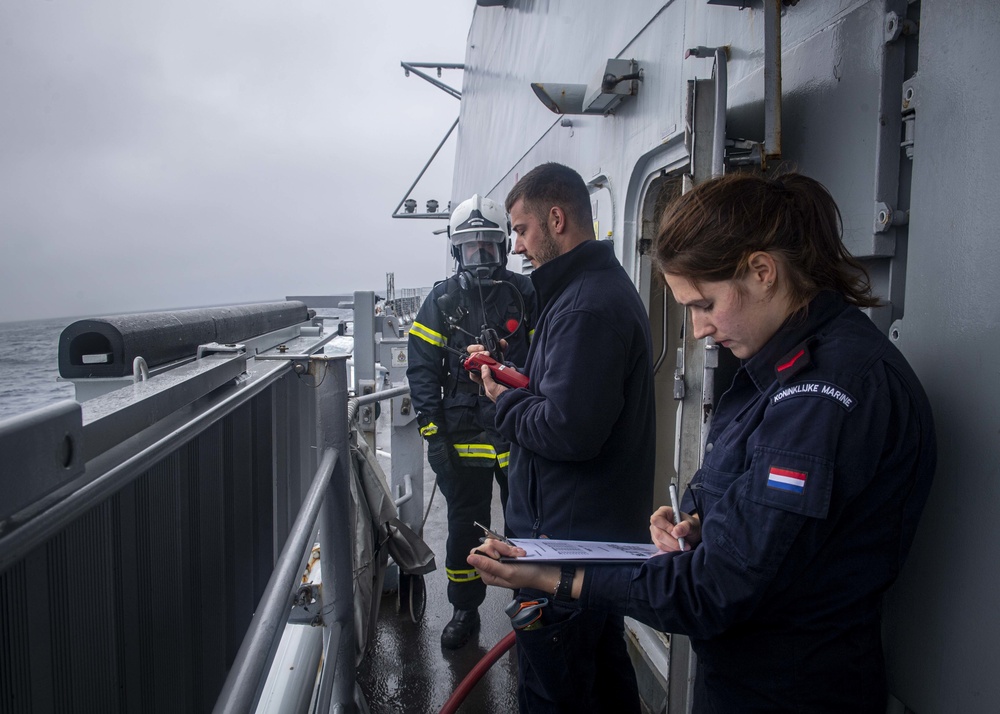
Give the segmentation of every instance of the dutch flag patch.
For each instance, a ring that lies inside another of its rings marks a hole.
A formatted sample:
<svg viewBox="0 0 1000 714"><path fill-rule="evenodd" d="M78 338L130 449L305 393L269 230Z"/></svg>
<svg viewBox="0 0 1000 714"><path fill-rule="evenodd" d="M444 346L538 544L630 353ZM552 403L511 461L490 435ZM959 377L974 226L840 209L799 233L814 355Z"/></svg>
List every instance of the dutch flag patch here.
<svg viewBox="0 0 1000 714"><path fill-rule="evenodd" d="M771 466L769 471L767 484L769 488L773 488L783 491L799 494L804 493L808 473L775 466Z"/></svg>

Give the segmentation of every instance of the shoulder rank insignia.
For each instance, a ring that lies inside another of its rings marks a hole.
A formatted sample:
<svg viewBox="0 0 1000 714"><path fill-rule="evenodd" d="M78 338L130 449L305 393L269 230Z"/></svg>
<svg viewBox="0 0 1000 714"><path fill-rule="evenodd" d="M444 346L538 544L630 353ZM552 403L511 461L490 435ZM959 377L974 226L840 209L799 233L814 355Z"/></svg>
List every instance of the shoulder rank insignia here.
<svg viewBox="0 0 1000 714"><path fill-rule="evenodd" d="M808 339L795 347L778 361L775 366L775 371L778 382L783 385L790 379L800 372L811 363L810 354L808 348Z"/></svg>

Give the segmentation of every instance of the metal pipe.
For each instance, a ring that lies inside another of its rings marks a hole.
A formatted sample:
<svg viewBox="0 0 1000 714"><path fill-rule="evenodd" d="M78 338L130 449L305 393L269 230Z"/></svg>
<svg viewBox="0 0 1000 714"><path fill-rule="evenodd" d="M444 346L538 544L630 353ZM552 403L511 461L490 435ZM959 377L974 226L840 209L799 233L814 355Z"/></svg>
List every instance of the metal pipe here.
<svg viewBox="0 0 1000 714"><path fill-rule="evenodd" d="M409 394L410 390L409 385L404 385L387 389L360 396L354 397L349 401L353 402L357 402L358 406L385 400L386 399Z"/></svg>
<svg viewBox="0 0 1000 714"><path fill-rule="evenodd" d="M781 0L764 0L764 103L765 117L764 160L781 158L781 116L782 94L781 69L781 23L780 10Z"/></svg>
<svg viewBox="0 0 1000 714"><path fill-rule="evenodd" d="M412 475L407 473L403 475L404 493L399 498L394 500L394 504L397 508L410 500L414 494L412 482Z"/></svg>
<svg viewBox="0 0 1000 714"><path fill-rule="evenodd" d="M443 64L415 63L401 62L401 65L408 75L410 71L455 98L461 99L461 92L442 82L416 69L417 67L432 68L464 69L464 64Z"/></svg>
<svg viewBox="0 0 1000 714"><path fill-rule="evenodd" d="M130 457L102 473L99 467L95 470L99 475L52 506L31 518L0 539L0 573L21 559L33 549L58 533L63 527L83 514L92 507L114 494L156 463L166 454L175 450L198 435L213 424L263 391L292 368L290 364L276 366L274 371L244 385L236 391ZM95 462L100 463L104 457L98 457ZM87 470L94 468L91 462Z"/></svg>
<svg viewBox="0 0 1000 714"><path fill-rule="evenodd" d="M719 47L714 49L715 63L715 99L712 159L712 177L723 176L724 170L728 80L727 59L727 48Z"/></svg>
<svg viewBox="0 0 1000 714"><path fill-rule="evenodd" d="M701 58L713 55L715 60L714 69L714 116L712 162L712 177L721 176L724 172L727 97L728 87L727 54L728 48L724 46L714 48L702 46L686 49L685 58L692 56Z"/></svg>
<svg viewBox="0 0 1000 714"><path fill-rule="evenodd" d="M325 626L323 667L318 690L316 712L353 711L356 682L355 657L357 646L355 627L354 586L354 549L351 545L355 539L352 524L351 470L346 458L336 465L319 515L320 559L323 575L323 606L322 619ZM325 365L326 373L317 390L316 403L316 444L345 454L349 453L349 426L346 407L347 377L346 361ZM311 370L317 370L319 365L313 364Z"/></svg>
<svg viewBox="0 0 1000 714"><path fill-rule="evenodd" d="M662 321L662 338L661 353L654 366L653 371L653 375L657 374L666 356L668 347L667 332L668 328L667 311L668 307L667 292L668 288L664 287L663 292L662 308L663 312Z"/></svg>
<svg viewBox="0 0 1000 714"><path fill-rule="evenodd" d="M136 356L133 361L133 380L136 384L141 381L146 381L150 378L148 366L144 358L140 356Z"/></svg>
<svg viewBox="0 0 1000 714"><path fill-rule="evenodd" d="M409 385L401 386L388 389L357 397L353 397L347 402L348 423L353 422L357 415L358 409L361 406L386 399L409 394Z"/></svg>
<svg viewBox="0 0 1000 714"><path fill-rule="evenodd" d="M254 357L255 360L262 361L283 361L287 362L296 361L332 362L345 359L348 355L308 354L293 354L281 353L279 354L259 354Z"/></svg>
<svg viewBox="0 0 1000 714"><path fill-rule="evenodd" d="M712 177L722 176L725 171L725 155L726 119L728 99L728 84L727 53L725 47L715 48L715 97L712 166ZM718 347L710 335L705 340L705 354L702 389L702 419L701 423L699 467L703 462L708 435L711 426L714 409L714 377L718 362Z"/></svg>
<svg viewBox="0 0 1000 714"><path fill-rule="evenodd" d="M213 709L216 714L241 713L252 711L265 681L268 667L281 635L295 595L294 586L300 575L303 556L315 533L315 523L321 505L329 494L332 475L339 465L343 470L343 462L336 449L328 448L323 452L322 459L255 612L253 618ZM348 578L349 586L354 583Z"/></svg>
<svg viewBox="0 0 1000 714"><path fill-rule="evenodd" d="M700 439L701 445L699 460L699 467L703 464L708 436L712 424L714 409L714 380L715 372L718 367L718 352L719 348L712 337L708 335L705 339L704 349L705 353L702 392L702 415Z"/></svg>
<svg viewBox="0 0 1000 714"><path fill-rule="evenodd" d="M405 201L431 164L442 147L459 123L459 118L456 119L428 160L416 178L407 190L394 211L391 217L406 217L407 214L399 215L399 212ZM449 219L449 212L442 212L439 218Z"/></svg>
<svg viewBox="0 0 1000 714"><path fill-rule="evenodd" d="M447 69L463 69L464 71L465 65L462 63L446 63L424 62L401 62L403 66L426 68L432 69L436 68Z"/></svg>

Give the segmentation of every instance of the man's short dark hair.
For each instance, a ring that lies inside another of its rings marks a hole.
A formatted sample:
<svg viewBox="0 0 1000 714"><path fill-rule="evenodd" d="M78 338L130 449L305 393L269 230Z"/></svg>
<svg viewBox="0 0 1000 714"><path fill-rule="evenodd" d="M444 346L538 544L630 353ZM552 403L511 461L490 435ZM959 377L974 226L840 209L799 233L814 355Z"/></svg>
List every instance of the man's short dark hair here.
<svg viewBox="0 0 1000 714"><path fill-rule="evenodd" d="M589 191L583 179L576 171L562 164L551 162L537 166L519 179L506 198L505 206L508 213L518 200L523 199L526 210L541 221L545 220L550 208L557 206L563 209L570 224L581 228L590 226L593 219Z"/></svg>

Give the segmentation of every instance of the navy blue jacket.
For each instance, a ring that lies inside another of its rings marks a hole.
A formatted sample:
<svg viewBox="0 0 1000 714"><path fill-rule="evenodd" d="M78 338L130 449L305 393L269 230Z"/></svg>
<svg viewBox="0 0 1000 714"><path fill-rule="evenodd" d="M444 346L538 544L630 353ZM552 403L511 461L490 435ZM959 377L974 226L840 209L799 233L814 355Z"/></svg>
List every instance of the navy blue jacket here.
<svg viewBox="0 0 1000 714"><path fill-rule="evenodd" d="M880 596L896 578L911 544L935 469L936 445L929 403L917 379L902 355L862 312L829 291L811 301L806 318L791 318L763 349L740 367L729 390L721 398L709 433L704 464L692 480L682 509L699 513L702 521L702 541L693 551L657 555L638 568L592 568L587 572L581 604L631 616L661 630L689 635L699 660L695 711L885 712L885 690L879 619Z"/></svg>
<svg viewBox="0 0 1000 714"><path fill-rule="evenodd" d="M652 507L655 420L649 318L636 290L616 258L610 243L588 241L532 272L539 314L526 362L529 387L504 391L497 400L496 427L511 444L506 528L511 536L649 542L648 520Z"/></svg>

